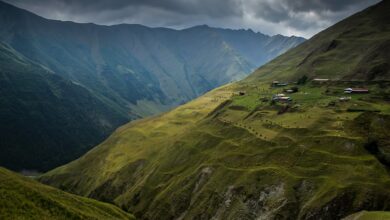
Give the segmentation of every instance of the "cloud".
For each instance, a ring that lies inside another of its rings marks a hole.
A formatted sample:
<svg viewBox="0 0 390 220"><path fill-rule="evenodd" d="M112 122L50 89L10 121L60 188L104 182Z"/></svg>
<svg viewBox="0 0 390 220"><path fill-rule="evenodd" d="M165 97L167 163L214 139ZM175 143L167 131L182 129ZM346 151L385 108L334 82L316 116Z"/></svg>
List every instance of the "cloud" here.
<svg viewBox="0 0 390 220"><path fill-rule="evenodd" d="M379 1L379 0L276 0L81 0L5 0L10 3L33 12L47 18L80 22L91 22L99 24L138 23L153 27L160 26L175 28L186 28L194 25L205 24L212 26L234 28L250 28L268 34L296 35L309 37L336 22Z"/></svg>

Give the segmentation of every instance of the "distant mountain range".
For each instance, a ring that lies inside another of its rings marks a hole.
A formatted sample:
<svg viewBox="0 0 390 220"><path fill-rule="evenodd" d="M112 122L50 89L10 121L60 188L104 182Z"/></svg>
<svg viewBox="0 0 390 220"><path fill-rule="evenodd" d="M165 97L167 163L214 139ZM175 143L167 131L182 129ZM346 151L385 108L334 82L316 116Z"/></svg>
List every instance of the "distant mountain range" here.
<svg viewBox="0 0 390 220"><path fill-rule="evenodd" d="M2 137L0 143L0 164L16 170L27 169L47 170L77 157L98 143L118 126L130 120L161 112L188 101L220 85L243 78L255 68L304 41L301 37L269 36L249 30L236 30L213 28L206 26L198 26L183 30L175 30L164 28L151 28L139 25L123 25L106 26L49 20L0 1L0 84L0 129Z"/></svg>

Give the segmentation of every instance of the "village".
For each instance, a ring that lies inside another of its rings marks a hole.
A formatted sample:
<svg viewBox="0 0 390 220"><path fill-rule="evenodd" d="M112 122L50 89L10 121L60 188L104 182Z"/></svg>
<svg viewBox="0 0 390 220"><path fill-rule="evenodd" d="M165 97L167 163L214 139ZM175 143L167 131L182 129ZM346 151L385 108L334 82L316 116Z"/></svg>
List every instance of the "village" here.
<svg viewBox="0 0 390 220"><path fill-rule="evenodd" d="M281 104L289 106L299 107L300 103L298 102L310 99L311 95L309 94L315 90L321 89L321 96L326 95L329 97L337 97L337 99L329 102L328 106L335 106L337 101L341 103L350 102L355 95L362 95L370 93L370 89L366 88L355 87L357 83L356 82L338 81L332 81L331 79L323 78L315 78L310 80L305 76L294 82L282 81L274 80L270 85L269 89L264 88L260 91L260 96L259 100L264 103L269 102L272 104ZM242 96L251 95L247 93L254 90L243 91L245 90L241 90L235 93L236 96ZM295 100L294 97L300 97L299 101ZM328 91L330 86L332 91ZM319 88L327 88L324 90Z"/></svg>
<svg viewBox="0 0 390 220"><path fill-rule="evenodd" d="M282 103L288 103L293 101L293 99L283 93L278 93L280 94L274 94L272 97L272 101L274 101ZM364 94L369 93L369 90L365 88L345 88L344 91L345 94ZM286 87L291 84L287 82L286 82L273 81L271 85L272 88L282 87ZM290 94L295 93L299 91L299 89L296 85L299 83L291 83L292 84L296 84L290 88L286 89L283 89L283 92ZM326 79L316 78L314 80L313 78L313 83L317 83L322 84L320 83L330 82L330 79ZM351 100L353 98L350 96L341 96L343 97L339 97L339 101L343 102Z"/></svg>

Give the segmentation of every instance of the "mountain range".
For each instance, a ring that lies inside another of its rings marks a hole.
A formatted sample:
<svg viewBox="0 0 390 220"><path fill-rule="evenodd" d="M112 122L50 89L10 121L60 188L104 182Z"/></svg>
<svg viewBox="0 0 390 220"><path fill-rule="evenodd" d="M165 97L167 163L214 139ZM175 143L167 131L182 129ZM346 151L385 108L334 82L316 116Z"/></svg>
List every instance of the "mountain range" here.
<svg viewBox="0 0 390 220"><path fill-rule="evenodd" d="M182 30L176 30L164 28L151 28L140 25L125 24L109 26L58 21L46 19L6 3L0 2L0 73L1 93L0 106L0 130L2 134L0 145L0 164L14 170L35 170L44 171L65 163L81 155L108 136L115 128L131 120L159 113L186 102L220 85L243 78L255 68L304 41L301 37L270 36L248 30L235 30L198 26Z"/></svg>
<svg viewBox="0 0 390 220"><path fill-rule="evenodd" d="M390 210L390 177L388 172L390 161L390 103L389 43L390 39L390 1L383 1L334 25L261 67L244 80L224 85L166 113L131 122L117 129L110 137L77 160L42 175L39 180L63 190L114 204L142 219L340 219L385 218ZM362 88L363 93L344 94L345 88ZM362 210L375 211L367 213Z"/></svg>

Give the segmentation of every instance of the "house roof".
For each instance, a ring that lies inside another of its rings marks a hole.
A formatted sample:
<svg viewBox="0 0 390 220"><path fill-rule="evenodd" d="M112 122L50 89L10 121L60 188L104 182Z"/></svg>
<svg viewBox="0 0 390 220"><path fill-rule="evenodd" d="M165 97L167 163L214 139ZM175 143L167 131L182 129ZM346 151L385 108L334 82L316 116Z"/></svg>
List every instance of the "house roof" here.
<svg viewBox="0 0 390 220"><path fill-rule="evenodd" d="M364 88L347 88L343 90L356 91L368 91L368 89Z"/></svg>

